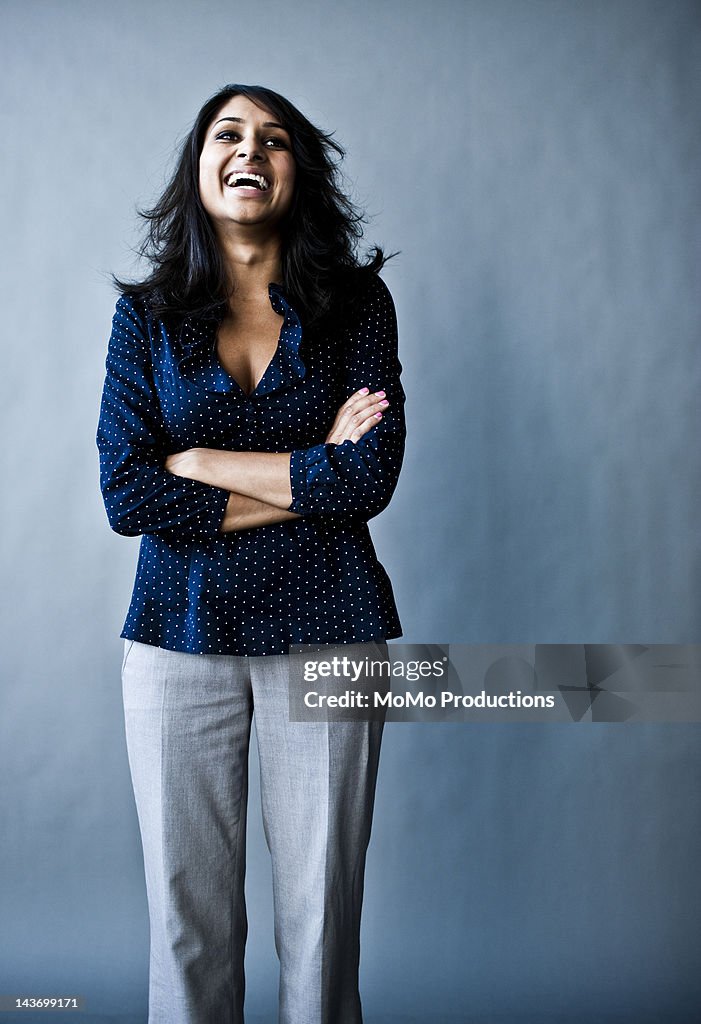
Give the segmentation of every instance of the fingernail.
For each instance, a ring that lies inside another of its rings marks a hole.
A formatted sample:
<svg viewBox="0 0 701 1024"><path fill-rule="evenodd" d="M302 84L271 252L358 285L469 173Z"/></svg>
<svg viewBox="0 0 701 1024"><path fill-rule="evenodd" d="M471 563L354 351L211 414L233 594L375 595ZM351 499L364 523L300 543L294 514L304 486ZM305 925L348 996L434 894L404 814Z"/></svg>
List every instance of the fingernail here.
<svg viewBox="0 0 701 1024"><path fill-rule="evenodd" d="M382 417L382 413L379 413L379 412L375 414L376 418L381 419Z"/></svg>
<svg viewBox="0 0 701 1024"><path fill-rule="evenodd" d="M383 406L383 407L388 405L390 403L386 399L382 401L381 400L380 405Z"/></svg>
<svg viewBox="0 0 701 1024"><path fill-rule="evenodd" d="M360 388L360 393L363 394L368 394L369 392L369 388L365 387L361 389Z"/></svg>
<svg viewBox="0 0 701 1024"><path fill-rule="evenodd" d="M379 391L374 394L378 397L382 397L381 398L385 396L385 392L383 391Z"/></svg>

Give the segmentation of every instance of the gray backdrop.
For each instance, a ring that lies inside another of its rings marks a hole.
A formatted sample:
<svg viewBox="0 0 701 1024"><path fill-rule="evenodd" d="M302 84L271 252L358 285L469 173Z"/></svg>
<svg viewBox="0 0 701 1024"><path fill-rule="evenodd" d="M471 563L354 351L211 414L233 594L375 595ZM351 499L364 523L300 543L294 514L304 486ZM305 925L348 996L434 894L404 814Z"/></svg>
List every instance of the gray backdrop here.
<svg viewBox="0 0 701 1024"><path fill-rule="evenodd" d="M178 138L204 99L225 81L261 82L282 91L348 147L348 182L371 216L367 237L402 251L384 273L398 307L410 431L405 467L395 500L372 528L379 553L395 584L406 640L436 642L700 642L699 449L698 445L701 42L700 4L681 0L418 0L137 2L3 0L2 13L3 267L2 625L0 993L86 994L92 1019L145 1019L148 932L143 872L121 720L120 640L139 543L110 533L101 504L94 439L113 296L107 273L129 273L136 234L135 205L155 198ZM700 992L699 886L701 753L695 725L396 725L387 726L366 892L362 976L367 1022L533 1020L691 1020ZM253 787L250 837L248 999L252 1022L274 1020L276 973L270 921L269 868Z"/></svg>

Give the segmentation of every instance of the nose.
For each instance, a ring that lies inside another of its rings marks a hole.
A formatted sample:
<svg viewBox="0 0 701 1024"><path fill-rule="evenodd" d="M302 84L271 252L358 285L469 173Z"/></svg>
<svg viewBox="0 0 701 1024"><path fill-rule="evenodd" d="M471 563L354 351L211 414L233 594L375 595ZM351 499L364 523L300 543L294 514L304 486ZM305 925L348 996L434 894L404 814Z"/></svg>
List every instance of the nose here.
<svg viewBox="0 0 701 1024"><path fill-rule="evenodd" d="M239 158L244 158L253 161L260 161L265 158L263 149L255 135L251 134L241 138L238 145L236 155Z"/></svg>

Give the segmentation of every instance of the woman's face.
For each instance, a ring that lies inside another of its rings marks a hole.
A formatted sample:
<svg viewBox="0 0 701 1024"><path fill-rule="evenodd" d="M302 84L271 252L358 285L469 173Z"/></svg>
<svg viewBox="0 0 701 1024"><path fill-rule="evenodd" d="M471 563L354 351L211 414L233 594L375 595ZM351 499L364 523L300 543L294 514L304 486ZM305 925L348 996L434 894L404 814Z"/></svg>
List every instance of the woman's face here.
<svg viewBox="0 0 701 1024"><path fill-rule="evenodd" d="M227 101L208 126L199 162L199 190L202 203L218 231L241 233L241 228L267 228L273 233L291 206L295 181L295 166L290 137L276 117L244 96L238 95Z"/></svg>

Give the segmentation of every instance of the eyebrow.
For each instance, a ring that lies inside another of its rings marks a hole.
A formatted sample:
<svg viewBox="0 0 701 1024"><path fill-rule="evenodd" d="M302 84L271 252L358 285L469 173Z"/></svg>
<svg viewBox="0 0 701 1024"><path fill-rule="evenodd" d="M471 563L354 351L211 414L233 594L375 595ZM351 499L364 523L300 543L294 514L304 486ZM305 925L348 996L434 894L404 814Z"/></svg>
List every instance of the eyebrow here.
<svg viewBox="0 0 701 1024"><path fill-rule="evenodd" d="M221 121L230 121L239 123L243 124L246 123L244 119L236 117L226 117L218 120L215 124L221 123ZM283 125L276 122L264 122L262 127L268 127L277 128L286 131Z"/></svg>

